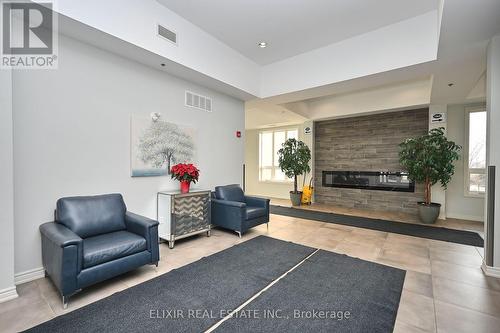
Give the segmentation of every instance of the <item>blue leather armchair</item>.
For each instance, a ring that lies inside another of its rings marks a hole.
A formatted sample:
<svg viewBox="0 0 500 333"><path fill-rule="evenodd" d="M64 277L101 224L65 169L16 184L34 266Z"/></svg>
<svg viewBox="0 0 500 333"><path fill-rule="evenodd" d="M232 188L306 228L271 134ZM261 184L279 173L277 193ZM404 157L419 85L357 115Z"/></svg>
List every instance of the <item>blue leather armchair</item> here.
<svg viewBox="0 0 500 333"><path fill-rule="evenodd" d="M108 194L108 195L60 198L57 202L54 222L45 223L40 226L42 245L42 258L45 271L62 295L63 305L66 309L69 297L86 287L116 276L146 264L158 264L159 258L158 233L158 222L129 212L128 213L121 194Z"/></svg>
<svg viewBox="0 0 500 333"><path fill-rule="evenodd" d="M245 196L243 190L237 185L215 186L215 191L212 195L212 224L228 229L232 230L238 233L239 237L251 228L261 224L269 222L269 199L247 196Z"/></svg>

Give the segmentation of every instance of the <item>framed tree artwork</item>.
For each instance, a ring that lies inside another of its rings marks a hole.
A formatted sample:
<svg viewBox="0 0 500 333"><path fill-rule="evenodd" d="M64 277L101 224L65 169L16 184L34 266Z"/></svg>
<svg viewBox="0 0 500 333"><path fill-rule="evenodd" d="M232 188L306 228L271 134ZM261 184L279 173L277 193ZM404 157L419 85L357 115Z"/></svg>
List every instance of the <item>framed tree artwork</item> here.
<svg viewBox="0 0 500 333"><path fill-rule="evenodd" d="M131 177L141 177L162 176L169 175L172 166L178 163L190 163L194 162L195 154L195 143L194 136L195 132L192 128L158 119L135 116L131 116Z"/></svg>

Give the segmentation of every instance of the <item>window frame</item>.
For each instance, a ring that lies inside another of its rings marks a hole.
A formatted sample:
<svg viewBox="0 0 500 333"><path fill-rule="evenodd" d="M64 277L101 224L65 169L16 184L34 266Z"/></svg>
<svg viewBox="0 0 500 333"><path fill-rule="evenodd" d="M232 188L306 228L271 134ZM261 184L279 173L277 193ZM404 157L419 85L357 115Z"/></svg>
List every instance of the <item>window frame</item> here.
<svg viewBox="0 0 500 333"><path fill-rule="evenodd" d="M259 156L258 167L258 179L259 183L289 184L294 182L292 178L286 178L283 180L278 180L274 179L276 169L279 169L279 166L275 166L275 154L274 150L275 144L275 132L285 132L285 140L289 131L297 131L297 140L299 140L299 136L300 132L298 126L290 126L288 127L284 127L264 129L259 131L258 156ZM261 142L261 136L265 133L272 133L272 157L271 166L267 166L265 167L261 166L262 155ZM271 180L262 180L262 169L271 169Z"/></svg>
<svg viewBox="0 0 500 333"><path fill-rule="evenodd" d="M486 112L486 106L475 106L471 107L465 107L465 131L464 154L464 196L474 198L485 198L485 193L477 192L470 192L470 174L482 174L486 175L487 165L485 160L485 168L469 168L469 149L470 141L469 143L470 123L470 114L478 112Z"/></svg>

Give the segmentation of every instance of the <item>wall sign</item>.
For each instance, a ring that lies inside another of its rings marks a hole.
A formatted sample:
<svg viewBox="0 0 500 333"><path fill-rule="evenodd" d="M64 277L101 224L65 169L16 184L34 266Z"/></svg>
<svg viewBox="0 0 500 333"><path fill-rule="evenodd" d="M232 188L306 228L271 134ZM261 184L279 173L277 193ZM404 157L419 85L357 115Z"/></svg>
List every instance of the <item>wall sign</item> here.
<svg viewBox="0 0 500 333"><path fill-rule="evenodd" d="M431 115L431 123L446 123L446 113L434 113L432 114Z"/></svg>
<svg viewBox="0 0 500 333"><path fill-rule="evenodd" d="M304 134L311 134L312 129L310 128L312 127L306 126L304 129Z"/></svg>

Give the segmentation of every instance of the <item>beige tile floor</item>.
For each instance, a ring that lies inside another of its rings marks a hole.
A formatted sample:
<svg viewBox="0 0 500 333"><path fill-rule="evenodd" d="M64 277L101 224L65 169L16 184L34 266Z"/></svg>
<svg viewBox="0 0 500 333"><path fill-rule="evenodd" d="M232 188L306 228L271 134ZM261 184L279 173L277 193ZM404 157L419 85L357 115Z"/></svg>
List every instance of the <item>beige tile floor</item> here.
<svg viewBox="0 0 500 333"><path fill-rule="evenodd" d="M500 280L484 276L481 270L482 250L474 247L357 228L274 215L272 215L268 231L265 225L255 228L239 239L233 232L214 230L212 237L199 236L177 242L173 251L161 243L161 259L159 267L147 266L87 289L72 298L67 310L63 310L59 295L48 279L44 278L18 286L19 298L0 304L0 332L12 332L22 330L142 282L259 235L265 235L331 251L408 270L396 321L395 332L498 332L500 327Z"/></svg>

